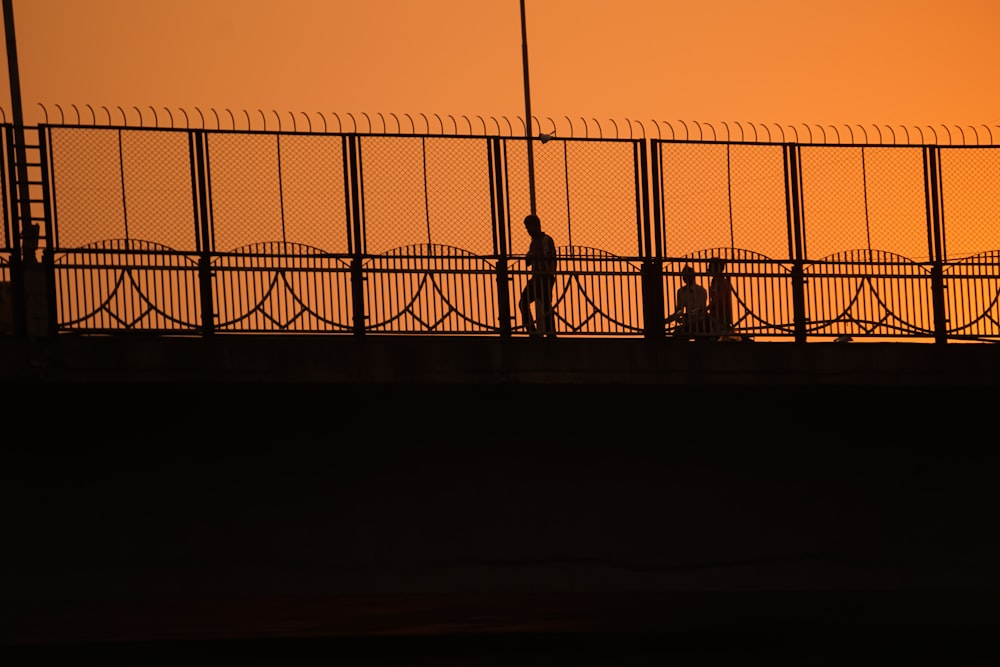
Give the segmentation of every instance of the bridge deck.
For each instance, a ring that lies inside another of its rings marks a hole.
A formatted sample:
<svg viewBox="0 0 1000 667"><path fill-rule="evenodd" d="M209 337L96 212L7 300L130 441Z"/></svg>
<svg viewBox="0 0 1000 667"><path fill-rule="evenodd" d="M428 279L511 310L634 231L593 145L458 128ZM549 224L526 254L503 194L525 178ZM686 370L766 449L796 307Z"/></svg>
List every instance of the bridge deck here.
<svg viewBox="0 0 1000 667"><path fill-rule="evenodd" d="M11 541L0 553L0 649L12 665L77 661L107 664L305 664L319 656L343 664L637 664L761 662L771 664L985 664L1000 624L997 458L994 417L998 348L989 345L681 344L612 340L526 340L221 336L205 339L67 337L45 343L4 342L6 437L0 479L0 518Z"/></svg>
<svg viewBox="0 0 1000 667"><path fill-rule="evenodd" d="M32 342L0 337L0 380L101 381L240 381L356 383L541 383L707 385L961 386L995 386L1000 380L1000 347L989 343L814 343L766 342L744 343L695 343L625 339L542 339L447 336L397 336L217 335L212 337L100 336L66 336Z"/></svg>

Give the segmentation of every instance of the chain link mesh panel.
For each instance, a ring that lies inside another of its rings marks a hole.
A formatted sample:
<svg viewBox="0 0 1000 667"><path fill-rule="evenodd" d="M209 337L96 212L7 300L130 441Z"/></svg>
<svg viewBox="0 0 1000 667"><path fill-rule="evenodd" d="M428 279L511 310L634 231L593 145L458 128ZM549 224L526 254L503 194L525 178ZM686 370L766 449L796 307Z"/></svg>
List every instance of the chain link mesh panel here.
<svg viewBox="0 0 1000 667"><path fill-rule="evenodd" d="M524 228L523 219L530 211L530 193L528 171L527 145L525 140L507 139L502 142L506 172L505 177L508 190L507 209L505 213L508 224L507 231L507 247L510 255L522 255L526 253L530 243L530 238ZM536 174L536 211L541 221L542 229L551 235L557 247L569 244L565 225L556 222L565 216L565 181L554 182L550 178L541 183ZM533 150L536 167L536 173L538 169L538 156Z"/></svg>
<svg viewBox="0 0 1000 667"><path fill-rule="evenodd" d="M536 210L544 229L559 247L593 249L621 257L636 257L639 253L639 245L634 144L628 141L566 140L550 140L544 144L537 140L533 146ZM526 140L509 139L504 142L507 169L509 230L509 247L512 255L524 255L531 240L520 223L530 210L530 190Z"/></svg>
<svg viewBox="0 0 1000 667"><path fill-rule="evenodd" d="M866 147L862 149L864 157L864 197L867 207L867 222L871 250L890 253L916 261L927 261L928 257L927 217L922 150L918 148L902 147Z"/></svg>
<svg viewBox="0 0 1000 667"><path fill-rule="evenodd" d="M428 138L426 144L428 214L430 222L429 243L456 247L478 255L494 255L492 211L488 154L486 139Z"/></svg>
<svg viewBox="0 0 1000 667"><path fill-rule="evenodd" d="M772 258L783 258L788 256L786 207L784 195L783 157L780 146L666 142L659 144L662 185L661 208L665 257L683 257L707 248L739 248Z"/></svg>
<svg viewBox="0 0 1000 667"><path fill-rule="evenodd" d="M628 142L563 141L567 189L566 221L568 245L599 249L621 257L635 257L641 254L639 243L640 238L636 188L636 154L633 143Z"/></svg>
<svg viewBox="0 0 1000 667"><path fill-rule="evenodd" d="M281 171L281 198L285 241L321 249L328 253L345 254L350 252L348 241L348 223L344 183L343 138L339 136L313 135L280 135Z"/></svg>
<svg viewBox="0 0 1000 667"><path fill-rule="evenodd" d="M729 206L726 155L726 145L665 143L661 145L660 163L662 188L663 255L667 257L681 257L707 247L733 247L733 237Z"/></svg>
<svg viewBox="0 0 1000 667"><path fill-rule="evenodd" d="M781 146L731 144L729 148L728 162L729 168L729 197L731 205L733 246L768 258L775 259L788 258L788 221L784 177L784 156Z"/></svg>
<svg viewBox="0 0 1000 667"><path fill-rule="evenodd" d="M208 135L208 151L213 229L213 250L220 252L229 252L247 245L286 240L282 214L278 161L278 135L243 133L213 133Z"/></svg>
<svg viewBox="0 0 1000 667"><path fill-rule="evenodd" d="M946 255L948 259L957 259L1000 249L1000 191L997 186L1000 181L1000 149L992 147L940 148L941 166L941 194L943 202Z"/></svg>
<svg viewBox="0 0 1000 667"><path fill-rule="evenodd" d="M122 178L124 182L125 220L128 239L154 242L178 250L189 251L197 248L192 191L189 141L187 132L153 131L122 131Z"/></svg>
<svg viewBox="0 0 1000 667"><path fill-rule="evenodd" d="M706 248L739 248L767 257L780 259L788 257L788 220L785 199L784 158L780 146L743 144L676 143L659 143L662 181L663 256L668 257L684 257Z"/></svg>
<svg viewBox="0 0 1000 667"><path fill-rule="evenodd" d="M362 137L361 144L364 201L365 253L381 254L401 246L428 243L430 235L424 175L424 139L419 137Z"/></svg>
<svg viewBox="0 0 1000 667"><path fill-rule="evenodd" d="M803 215L807 258L817 260L856 250L887 251L915 261L928 259L927 228L922 155L920 149L825 146L802 147Z"/></svg>
<svg viewBox="0 0 1000 667"><path fill-rule="evenodd" d="M857 147L820 146L801 148L802 214L804 223L805 255L807 259L820 259L844 251L869 248L863 163L863 152Z"/></svg>
<svg viewBox="0 0 1000 667"><path fill-rule="evenodd" d="M51 151L52 175L55 185L52 205L56 223L55 246L68 248L81 247L111 238L127 238L122 186L122 171L119 140L120 134L118 130L81 128L51 128Z"/></svg>
<svg viewBox="0 0 1000 667"><path fill-rule="evenodd" d="M405 246L446 245L482 255L494 254L490 190L489 164L486 141L482 139L403 137L364 137L361 141L367 250L368 254L380 254Z"/></svg>

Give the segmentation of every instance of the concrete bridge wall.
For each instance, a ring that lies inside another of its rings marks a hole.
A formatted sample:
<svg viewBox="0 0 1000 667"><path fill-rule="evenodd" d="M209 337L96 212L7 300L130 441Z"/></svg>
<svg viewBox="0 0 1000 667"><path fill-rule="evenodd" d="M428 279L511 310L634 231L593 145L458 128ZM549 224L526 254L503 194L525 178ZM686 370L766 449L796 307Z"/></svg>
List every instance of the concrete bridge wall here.
<svg viewBox="0 0 1000 667"><path fill-rule="evenodd" d="M797 658L833 647L878 664L899 656L901 636L922 638L906 656L927 658L931 647L985 647L1000 618L998 454L995 446L996 348L990 346L729 344L683 345L637 341L537 341L219 337L203 339L67 338L43 344L4 343L5 425L0 503L7 546L0 554L0 646L27 648L16 656L88 656L105 659L110 646L139 646L131 657L188 665L194 658L171 662L158 651L196 639L226 641L226 658L285 665L290 648L264 659L250 639L383 638L360 653L385 657L388 637L462 637L463 656L480 661L500 637L519 637L518 662L566 657L566 664L620 664L623 644L661 657L691 637L766 637L769 664L793 642ZM395 654L397 660L429 655L426 645ZM601 654L588 649L596 636L608 638Z"/></svg>
<svg viewBox="0 0 1000 667"><path fill-rule="evenodd" d="M0 380L12 381L219 382L446 383L608 383L694 385L736 384L741 385L996 386L1000 379L1000 346L984 343L938 345L927 343L685 343L668 340L602 339L543 339L443 336L396 336L218 335L210 337L109 336L66 336L47 339L0 338Z"/></svg>

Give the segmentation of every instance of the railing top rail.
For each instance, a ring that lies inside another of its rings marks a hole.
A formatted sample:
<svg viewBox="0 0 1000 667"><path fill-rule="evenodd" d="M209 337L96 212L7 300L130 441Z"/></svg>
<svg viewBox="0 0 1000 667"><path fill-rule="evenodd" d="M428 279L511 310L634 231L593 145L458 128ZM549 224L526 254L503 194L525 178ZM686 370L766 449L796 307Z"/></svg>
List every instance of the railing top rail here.
<svg viewBox="0 0 1000 667"><path fill-rule="evenodd" d="M198 130L281 133L415 136L526 137L529 133L523 117L424 113L249 110L154 107L59 104L46 105L39 103L42 125L50 126ZM745 121L699 121L648 119L604 119L563 116L559 118L532 116L530 134L538 139L655 140L684 142L774 144L884 146L1000 146L1000 124L939 124L933 125L772 123ZM0 107L0 121L7 125L7 116Z"/></svg>

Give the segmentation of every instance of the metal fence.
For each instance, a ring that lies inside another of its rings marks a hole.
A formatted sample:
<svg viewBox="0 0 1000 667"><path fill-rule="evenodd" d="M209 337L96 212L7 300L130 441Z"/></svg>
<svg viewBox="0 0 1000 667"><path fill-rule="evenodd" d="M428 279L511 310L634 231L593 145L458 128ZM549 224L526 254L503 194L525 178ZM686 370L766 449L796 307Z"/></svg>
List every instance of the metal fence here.
<svg viewBox="0 0 1000 667"><path fill-rule="evenodd" d="M44 125L36 128L42 229L38 255L21 246L16 223L16 177L9 125L4 136L4 247L0 249L0 302L8 331L29 330L33 312L45 333L146 333L166 335L290 332L344 334L521 335L516 303L529 274L523 260L529 239L520 223L529 206L526 139L512 136L330 133ZM645 139L559 138L535 145L537 212L560 252L554 303L560 336L666 337L683 266L691 265L705 284L708 259L723 258L733 285L734 323L739 334L759 340L1000 340L1000 212L1000 146L831 145ZM20 313L16 291L25 293Z"/></svg>

